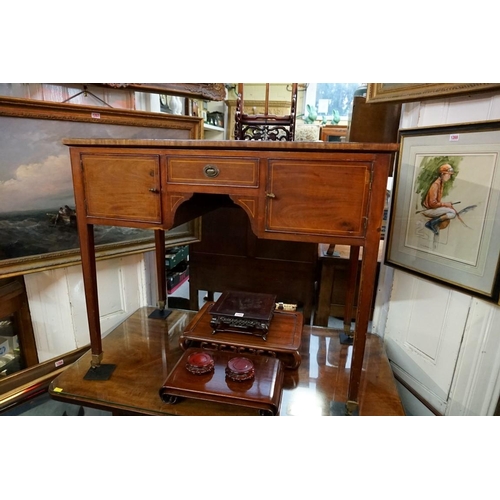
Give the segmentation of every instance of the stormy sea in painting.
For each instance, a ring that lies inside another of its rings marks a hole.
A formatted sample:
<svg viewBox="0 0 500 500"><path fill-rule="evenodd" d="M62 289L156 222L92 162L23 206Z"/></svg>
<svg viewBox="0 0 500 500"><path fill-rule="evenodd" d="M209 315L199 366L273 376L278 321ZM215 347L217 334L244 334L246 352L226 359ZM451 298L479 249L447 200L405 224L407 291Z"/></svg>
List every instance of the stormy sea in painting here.
<svg viewBox="0 0 500 500"><path fill-rule="evenodd" d="M80 248L76 225L68 220L55 219L58 212L58 208L50 212L45 210L4 213L0 213L0 259L6 259L17 258L76 249ZM95 245L131 241L150 237L153 238L153 231L111 226L94 226Z"/></svg>

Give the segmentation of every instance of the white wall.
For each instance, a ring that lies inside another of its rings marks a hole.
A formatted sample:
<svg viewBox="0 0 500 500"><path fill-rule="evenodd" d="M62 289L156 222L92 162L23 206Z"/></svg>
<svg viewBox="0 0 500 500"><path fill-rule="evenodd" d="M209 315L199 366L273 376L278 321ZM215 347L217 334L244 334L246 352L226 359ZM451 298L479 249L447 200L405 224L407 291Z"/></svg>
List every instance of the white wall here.
<svg viewBox="0 0 500 500"><path fill-rule="evenodd" d="M382 266L374 318L374 332L384 336L388 354L396 374L426 401L443 414L450 415L492 415L500 394L500 331L497 326L500 321L500 310L498 306L401 271ZM500 119L500 94L479 94L471 96L442 100L435 100L404 104L401 121L401 129L475 122ZM409 391L401 390L401 396L409 414L428 415L428 410L417 402Z"/></svg>
<svg viewBox="0 0 500 500"><path fill-rule="evenodd" d="M81 265L64 268L29 274L24 276L36 343L40 362L48 360L90 343ZM129 256L101 261L97 262L98 293L102 335L103 337L140 307L150 304L147 294L149 274L146 269L143 253Z"/></svg>

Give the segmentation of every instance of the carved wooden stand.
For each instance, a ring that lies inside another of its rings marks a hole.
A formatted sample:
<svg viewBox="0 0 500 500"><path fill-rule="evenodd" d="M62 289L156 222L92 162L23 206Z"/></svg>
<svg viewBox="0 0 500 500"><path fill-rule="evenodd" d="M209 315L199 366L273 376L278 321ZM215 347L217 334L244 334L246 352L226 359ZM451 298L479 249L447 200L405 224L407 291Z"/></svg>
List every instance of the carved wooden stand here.
<svg viewBox="0 0 500 500"><path fill-rule="evenodd" d="M183 349L190 347L200 347L245 354L261 354L276 357L282 361L285 368L294 369L301 364L300 348L303 326L303 313L297 312L275 311L266 340L260 337L230 332L218 332L214 337L212 333L213 329L210 324L210 311L214 303L209 301L197 314L180 336L180 344Z"/></svg>
<svg viewBox="0 0 500 500"><path fill-rule="evenodd" d="M283 381L283 371L281 362L277 359L264 356L246 354L245 356L253 362L255 371L254 379L242 381L233 381L227 377L225 371L228 361L238 355L230 352L205 350L214 358L214 368L212 372L199 375L190 373L186 368L187 357L199 349L189 348L182 356L160 389L160 397L168 404L176 404L179 398L190 398L249 407L258 409L261 415L277 415L279 411Z"/></svg>

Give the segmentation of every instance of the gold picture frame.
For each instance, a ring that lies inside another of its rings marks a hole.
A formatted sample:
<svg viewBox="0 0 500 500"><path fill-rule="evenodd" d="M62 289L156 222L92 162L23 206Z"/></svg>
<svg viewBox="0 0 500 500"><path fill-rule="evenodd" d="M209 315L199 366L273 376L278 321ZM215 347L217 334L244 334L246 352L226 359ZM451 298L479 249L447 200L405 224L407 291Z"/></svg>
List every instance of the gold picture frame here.
<svg viewBox="0 0 500 500"><path fill-rule="evenodd" d="M164 94L194 99L221 101L225 99L226 93L225 85L222 83L94 83L94 85L99 85L116 89L127 90L131 90L140 92Z"/></svg>
<svg viewBox="0 0 500 500"><path fill-rule="evenodd" d="M50 102L27 99L0 97L0 149L3 153L0 157L0 277L8 277L78 264L81 260L76 227L54 227L55 222L50 222L49 212L57 214L59 208L67 204L71 207L73 192L69 151L62 141L64 137L143 139L200 139L203 129L202 119L197 117ZM139 230L124 232L117 228L111 228L112 232L102 238L102 244L96 243L96 253L99 260L154 250L154 231ZM186 245L200 240L200 222L195 220L168 231L166 235L167 246Z"/></svg>
<svg viewBox="0 0 500 500"><path fill-rule="evenodd" d="M387 102L391 101L398 102L407 102L418 101L436 98L451 97L481 92L500 90L500 83L369 83L367 89L366 102L370 103Z"/></svg>

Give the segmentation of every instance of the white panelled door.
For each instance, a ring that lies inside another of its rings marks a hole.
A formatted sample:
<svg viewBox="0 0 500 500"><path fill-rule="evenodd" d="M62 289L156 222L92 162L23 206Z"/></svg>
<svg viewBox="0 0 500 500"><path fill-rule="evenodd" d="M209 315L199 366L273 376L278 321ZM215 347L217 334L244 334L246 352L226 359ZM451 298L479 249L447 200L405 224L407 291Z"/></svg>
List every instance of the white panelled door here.
<svg viewBox="0 0 500 500"><path fill-rule="evenodd" d="M51 359L83 346L90 342L81 266L73 266L62 269L58 269L26 275L25 280L33 327L40 361ZM97 278L101 326L101 332L103 337L139 308L147 305L145 267L143 253L124 257L97 262Z"/></svg>
<svg viewBox="0 0 500 500"><path fill-rule="evenodd" d="M400 271L395 273L387 323L384 337L388 356L395 372L437 410L444 414L453 378L458 355L465 329L471 300L470 296L442 287Z"/></svg>

